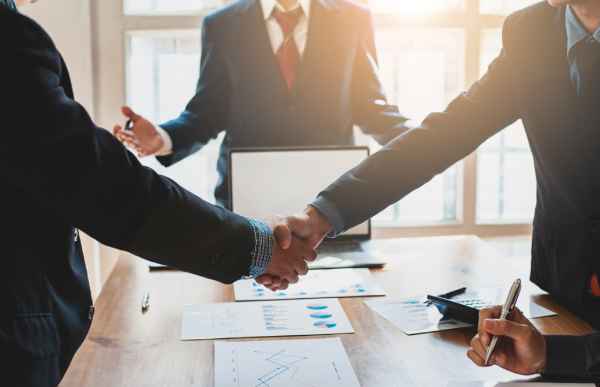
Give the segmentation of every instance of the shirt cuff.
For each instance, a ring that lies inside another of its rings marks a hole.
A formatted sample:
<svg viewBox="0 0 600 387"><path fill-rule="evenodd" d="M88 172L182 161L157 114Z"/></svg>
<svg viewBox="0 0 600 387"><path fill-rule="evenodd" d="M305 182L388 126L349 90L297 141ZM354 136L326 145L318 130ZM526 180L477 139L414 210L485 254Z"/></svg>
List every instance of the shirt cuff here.
<svg viewBox="0 0 600 387"><path fill-rule="evenodd" d="M310 205L317 209L327 220L329 222L333 229L329 236L330 238L334 238L345 231L345 225L341 213L335 204L335 203L324 197L320 194Z"/></svg>
<svg viewBox="0 0 600 387"><path fill-rule="evenodd" d="M157 130L163 141L163 146L156 154L156 156L166 156L171 154L172 153L173 143L171 137L162 127L158 126L156 126Z"/></svg>
<svg viewBox="0 0 600 387"><path fill-rule="evenodd" d="M274 238L270 227L266 224L260 221L250 219L249 221L253 232L254 240L254 246L251 255L252 260L249 272L250 277L255 278L265 273L267 268L270 264L273 252Z"/></svg>
<svg viewBox="0 0 600 387"><path fill-rule="evenodd" d="M580 378L588 376L586 354L586 336L546 336L546 364L542 374L551 377L576 377Z"/></svg>

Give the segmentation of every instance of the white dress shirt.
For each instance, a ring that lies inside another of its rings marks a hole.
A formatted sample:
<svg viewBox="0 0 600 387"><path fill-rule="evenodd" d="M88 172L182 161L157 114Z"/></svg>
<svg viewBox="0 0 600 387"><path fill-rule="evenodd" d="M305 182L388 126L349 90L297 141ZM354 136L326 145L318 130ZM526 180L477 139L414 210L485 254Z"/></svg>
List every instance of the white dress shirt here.
<svg viewBox="0 0 600 387"><path fill-rule="evenodd" d="M284 41L283 31L278 23L272 15L273 10L277 8L282 12L286 12L280 4L275 0L260 0L260 2L268 34L274 54L278 51ZM306 45L307 40L310 14L311 0L296 0L295 5L291 7L288 11L295 10L302 7L303 13L294 31L294 38L301 57L303 55ZM161 137L162 137L164 144L160 151L156 154L159 156L164 156L172 153L172 140L169 134L163 128L156 126Z"/></svg>

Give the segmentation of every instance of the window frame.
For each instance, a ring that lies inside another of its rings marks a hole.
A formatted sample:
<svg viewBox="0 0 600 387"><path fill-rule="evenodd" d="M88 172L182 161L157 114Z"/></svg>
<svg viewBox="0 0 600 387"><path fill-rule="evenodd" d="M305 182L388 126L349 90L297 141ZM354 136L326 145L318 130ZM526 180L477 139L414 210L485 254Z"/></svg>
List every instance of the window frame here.
<svg viewBox="0 0 600 387"><path fill-rule="evenodd" d="M206 9L194 14L177 13L125 15L124 0L96 1L91 3L92 8L94 97L94 106L97 121L106 128L111 128L114 123L123 121L123 117L119 115L120 107L126 102L126 61L127 33L133 31L156 30L198 30L198 39L200 39L200 29L203 18L215 8ZM477 220L477 150L458 163L457 217L456 221L443 223L406 225L398 224L375 224L374 235L380 237L473 234L485 237L530 234L532 227L529 221L490 222ZM489 15L480 13L480 0L464 0L464 9L457 11L442 12L424 17L387 14L374 14L376 29L389 29L400 24L405 27L442 28L459 28L464 30L465 44L465 88L477 81L480 77L481 46L484 30L501 28L506 15Z"/></svg>

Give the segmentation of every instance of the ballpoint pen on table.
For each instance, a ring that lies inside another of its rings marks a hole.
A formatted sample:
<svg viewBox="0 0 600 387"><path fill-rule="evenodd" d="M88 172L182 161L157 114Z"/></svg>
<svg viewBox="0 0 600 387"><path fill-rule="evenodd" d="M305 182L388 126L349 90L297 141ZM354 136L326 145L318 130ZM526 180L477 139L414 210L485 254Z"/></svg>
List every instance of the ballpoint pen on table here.
<svg viewBox="0 0 600 387"><path fill-rule="evenodd" d="M141 307L142 313L143 313L147 312L150 306L150 294L149 292L145 292L142 300Z"/></svg>
<svg viewBox="0 0 600 387"><path fill-rule="evenodd" d="M458 289L442 294L438 295L438 297L449 299L461 294L465 293L467 289L466 287L463 287ZM428 306L432 305L432 300L426 300L424 303Z"/></svg>

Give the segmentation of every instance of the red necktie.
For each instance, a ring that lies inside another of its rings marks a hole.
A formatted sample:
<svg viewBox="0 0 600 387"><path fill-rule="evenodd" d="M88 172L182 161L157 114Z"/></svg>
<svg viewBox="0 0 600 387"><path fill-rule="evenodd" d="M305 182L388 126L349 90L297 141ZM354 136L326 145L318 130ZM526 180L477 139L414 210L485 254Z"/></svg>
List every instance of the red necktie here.
<svg viewBox="0 0 600 387"><path fill-rule="evenodd" d="M282 44L279 48L276 53L281 71L289 89L291 90L295 82L298 68L301 60L299 51L294 38L294 31L303 15L303 11L300 7L292 11L283 12L276 8L273 10L273 16L282 29L284 40Z"/></svg>

